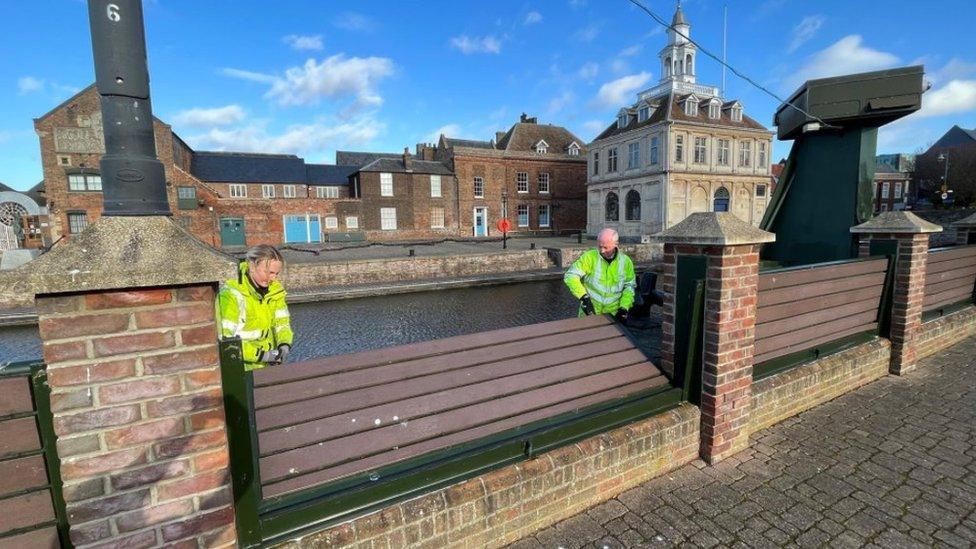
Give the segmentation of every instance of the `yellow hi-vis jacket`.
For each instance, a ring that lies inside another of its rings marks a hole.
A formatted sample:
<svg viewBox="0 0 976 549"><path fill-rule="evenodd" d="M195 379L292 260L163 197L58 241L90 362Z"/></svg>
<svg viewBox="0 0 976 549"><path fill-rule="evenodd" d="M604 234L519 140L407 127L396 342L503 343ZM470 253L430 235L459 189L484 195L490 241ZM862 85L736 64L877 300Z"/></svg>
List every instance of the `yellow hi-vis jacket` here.
<svg viewBox="0 0 976 549"><path fill-rule="evenodd" d="M597 248L585 252L573 263L564 275L564 282L577 300L587 293L590 297L596 314L614 314L619 309L629 310L634 302L636 278L632 260L625 254L618 250L613 262L609 262L601 256ZM578 315L584 316L581 306Z"/></svg>
<svg viewBox="0 0 976 549"><path fill-rule="evenodd" d="M267 365L258 361L262 352L275 349L282 344L292 345L293 335L290 325L290 315L285 301L286 293L282 285L277 280L271 283L266 294L262 297L248 277L248 266L246 261L241 261L237 278L227 280L222 286L218 295L217 304L220 334L222 339L238 336L242 341L243 360L246 371L262 368Z"/></svg>

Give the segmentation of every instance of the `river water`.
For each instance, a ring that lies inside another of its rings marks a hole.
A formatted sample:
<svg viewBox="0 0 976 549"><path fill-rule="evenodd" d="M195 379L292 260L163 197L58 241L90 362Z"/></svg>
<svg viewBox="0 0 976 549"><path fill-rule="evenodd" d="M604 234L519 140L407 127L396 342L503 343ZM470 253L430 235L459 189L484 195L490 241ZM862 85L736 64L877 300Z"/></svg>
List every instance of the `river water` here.
<svg viewBox="0 0 976 549"><path fill-rule="evenodd" d="M567 318L575 315L577 304L560 279L495 286L444 290L291 305L292 324L296 339L292 355L295 361L472 333ZM40 342L36 326L0 328L0 364L41 358Z"/></svg>

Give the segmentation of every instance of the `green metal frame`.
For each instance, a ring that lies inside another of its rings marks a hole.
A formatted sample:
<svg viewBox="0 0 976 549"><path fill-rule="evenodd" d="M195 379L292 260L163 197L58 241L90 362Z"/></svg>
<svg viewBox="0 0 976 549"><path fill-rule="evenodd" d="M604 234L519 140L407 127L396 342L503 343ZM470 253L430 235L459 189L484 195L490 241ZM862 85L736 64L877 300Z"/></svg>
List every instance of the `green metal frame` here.
<svg viewBox="0 0 976 549"><path fill-rule="evenodd" d="M352 517L476 476L494 468L531 458L538 454L662 412L679 405L684 399L685 390L668 386L657 388L538 421L471 442L457 445L321 485L264 500L261 491L258 441L254 422L253 373L244 371L238 338L220 342L220 353L238 539L240 547L255 547L277 542L347 520Z"/></svg>
<svg viewBox="0 0 976 549"><path fill-rule="evenodd" d="M789 370L803 363L818 359L873 340L880 336L887 337L890 332L890 320L893 298L893 292L897 250L897 241L894 249L885 241L880 241L876 248L872 242L872 255L876 251L880 254L869 257L768 270L761 274L778 273L809 268L876 260L887 256L888 262L883 289L876 319L878 324L877 329L847 336L806 349L759 363L753 365L753 377L755 381Z"/></svg>
<svg viewBox="0 0 976 549"><path fill-rule="evenodd" d="M688 255L678 255L676 261L675 291L674 302L674 327L675 335L674 352L675 384L682 388L684 400L696 405L700 404L702 364L702 340L704 312L704 293L707 270L707 260L706 256Z"/></svg>
<svg viewBox="0 0 976 549"><path fill-rule="evenodd" d="M43 455L49 483L44 486L2 495L0 499L18 496L27 493L49 490L56 519L44 523L6 532L2 536L9 537L53 526L57 528L60 545L65 548L73 547L70 541L65 501L63 497L63 484L60 472L60 461L57 454L56 441L50 400L51 390L47 383L46 363L36 361L11 363L0 372L0 378L21 377L28 378L32 396L34 412L10 415L1 419L12 419L35 416L42 449L8 457L8 459L38 455Z"/></svg>

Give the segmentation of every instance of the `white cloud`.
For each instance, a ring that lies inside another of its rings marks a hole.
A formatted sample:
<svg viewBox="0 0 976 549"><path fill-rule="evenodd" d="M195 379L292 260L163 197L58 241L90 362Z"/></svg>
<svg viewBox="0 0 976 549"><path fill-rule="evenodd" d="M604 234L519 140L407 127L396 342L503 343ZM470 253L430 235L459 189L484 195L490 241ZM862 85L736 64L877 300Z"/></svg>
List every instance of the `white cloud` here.
<svg viewBox="0 0 976 549"><path fill-rule="evenodd" d="M592 80L598 74L599 70L599 65L594 62L586 62L577 72L578 76L585 80Z"/></svg>
<svg viewBox="0 0 976 549"><path fill-rule="evenodd" d="M246 114L241 106L232 104L223 107L211 108L195 108L182 111L176 114L173 119L176 124L195 127L225 126L238 123L244 120Z"/></svg>
<svg viewBox="0 0 976 549"><path fill-rule="evenodd" d="M501 52L501 42L493 36L475 37L470 37L466 35L463 35L451 38L450 45L465 54L480 53L492 53L497 54Z"/></svg>
<svg viewBox="0 0 976 549"><path fill-rule="evenodd" d="M577 41L589 43L597 38L600 32L600 25L595 23L587 26L576 31L573 36Z"/></svg>
<svg viewBox="0 0 976 549"><path fill-rule="evenodd" d="M282 38L283 41L294 49L299 51L306 50L323 50L323 41L321 35L304 36L291 34Z"/></svg>
<svg viewBox="0 0 976 549"><path fill-rule="evenodd" d="M618 74L629 72L630 68L629 64L626 60L620 59L614 59L611 63L611 71Z"/></svg>
<svg viewBox="0 0 976 549"><path fill-rule="evenodd" d="M631 95L646 84L650 80L651 76L649 72L641 72L641 73L625 76L602 85L597 93L596 102L598 106L607 108L614 107L621 107L632 102Z"/></svg>
<svg viewBox="0 0 976 549"><path fill-rule="evenodd" d="M793 29L793 38L787 50L790 54L798 49L801 45L813 38L822 26L826 18L822 15L811 15L803 18Z"/></svg>
<svg viewBox="0 0 976 549"><path fill-rule="evenodd" d="M922 109L914 116L919 117L926 117L947 115L972 111L976 111L976 80L952 80L942 87L924 94L922 100Z"/></svg>
<svg viewBox="0 0 976 549"><path fill-rule="evenodd" d="M364 118L359 120L332 125L318 123L292 125L279 134L269 133L262 124L251 124L246 126L228 129L215 128L205 133L189 137L188 140L194 148L223 151L288 153L297 154L317 153L326 148L340 148L346 146L358 146L369 142L385 130L385 125L371 118Z"/></svg>
<svg viewBox="0 0 976 549"><path fill-rule="evenodd" d="M596 135L609 125L603 121L599 120L591 120L583 123L583 128L592 134Z"/></svg>
<svg viewBox="0 0 976 549"><path fill-rule="evenodd" d="M538 23L542 21L543 17L539 12L535 11L530 11L526 16L523 22L524 25L530 25Z"/></svg>
<svg viewBox="0 0 976 549"><path fill-rule="evenodd" d="M547 114L555 114L574 102L576 98L575 94L568 90L567 90L551 100L550 101L547 107Z"/></svg>
<svg viewBox="0 0 976 549"><path fill-rule="evenodd" d="M376 23L370 18L360 13L354 12L343 12L334 18L332 22L336 27L351 31L362 31L369 32L375 29Z"/></svg>
<svg viewBox="0 0 976 549"><path fill-rule="evenodd" d="M18 78L18 92L22 95L42 90L44 87L44 81L40 79L30 76L26 76Z"/></svg>
<svg viewBox="0 0 976 549"><path fill-rule="evenodd" d="M962 79L976 74L976 63L970 63L958 58L952 58L945 66L929 75L934 82L938 82Z"/></svg>
<svg viewBox="0 0 976 549"><path fill-rule="evenodd" d="M439 141L440 135L445 135L447 137L459 138L462 133L461 125L455 123L451 123L442 126L427 134L424 138L425 142L436 143Z"/></svg>
<svg viewBox="0 0 976 549"><path fill-rule="evenodd" d="M893 54L872 49L862 45L862 37L858 35L848 35L826 48L808 57L801 69L785 80L787 91L791 91L805 81L811 79L877 70L893 66L899 62L899 58Z"/></svg>
<svg viewBox="0 0 976 549"><path fill-rule="evenodd" d="M620 56L628 57L637 55L643 48L642 44L635 44L624 49L619 52Z"/></svg>
<svg viewBox="0 0 976 549"><path fill-rule="evenodd" d="M569 4L572 9L578 9L586 5L587 1L588 0L569 0Z"/></svg>
<svg viewBox="0 0 976 549"><path fill-rule="evenodd" d="M278 79L275 76L256 72L243 70L232 68L224 68L219 72L224 75L250 81L269 84L273 83Z"/></svg>

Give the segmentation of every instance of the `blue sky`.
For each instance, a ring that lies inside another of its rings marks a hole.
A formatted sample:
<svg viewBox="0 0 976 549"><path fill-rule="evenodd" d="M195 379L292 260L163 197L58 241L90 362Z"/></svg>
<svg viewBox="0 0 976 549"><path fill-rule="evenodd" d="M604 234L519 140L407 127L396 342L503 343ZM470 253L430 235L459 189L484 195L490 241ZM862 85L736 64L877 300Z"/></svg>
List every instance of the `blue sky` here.
<svg viewBox="0 0 976 549"><path fill-rule="evenodd" d="M154 113L197 149L296 153L312 162L333 162L335 149L395 151L445 134L486 140L510 126L523 111L548 123L564 125L587 142L612 121L617 109L660 79L658 52L665 42L664 29L625 0L556 0L472 2L408 1L335 2L331 1L146 0L145 13ZM932 89L925 95L923 111L881 130L878 152L912 152L931 143L954 124L976 128L976 56L971 39L976 2L961 0L941 2L938 9L916 1L685 0L682 5L696 40L719 55L722 49L722 6L728 5L728 62L783 97L806 78L924 62ZM32 121L94 80L86 3L79 0L4 3L4 28L0 35L0 181L23 190L42 179L39 152ZM724 96L743 100L747 114L768 125L778 102L729 73ZM721 85L720 64L699 56L699 83ZM645 0L650 8L670 21L674 1ZM788 153L789 142L776 142L776 158Z"/></svg>

